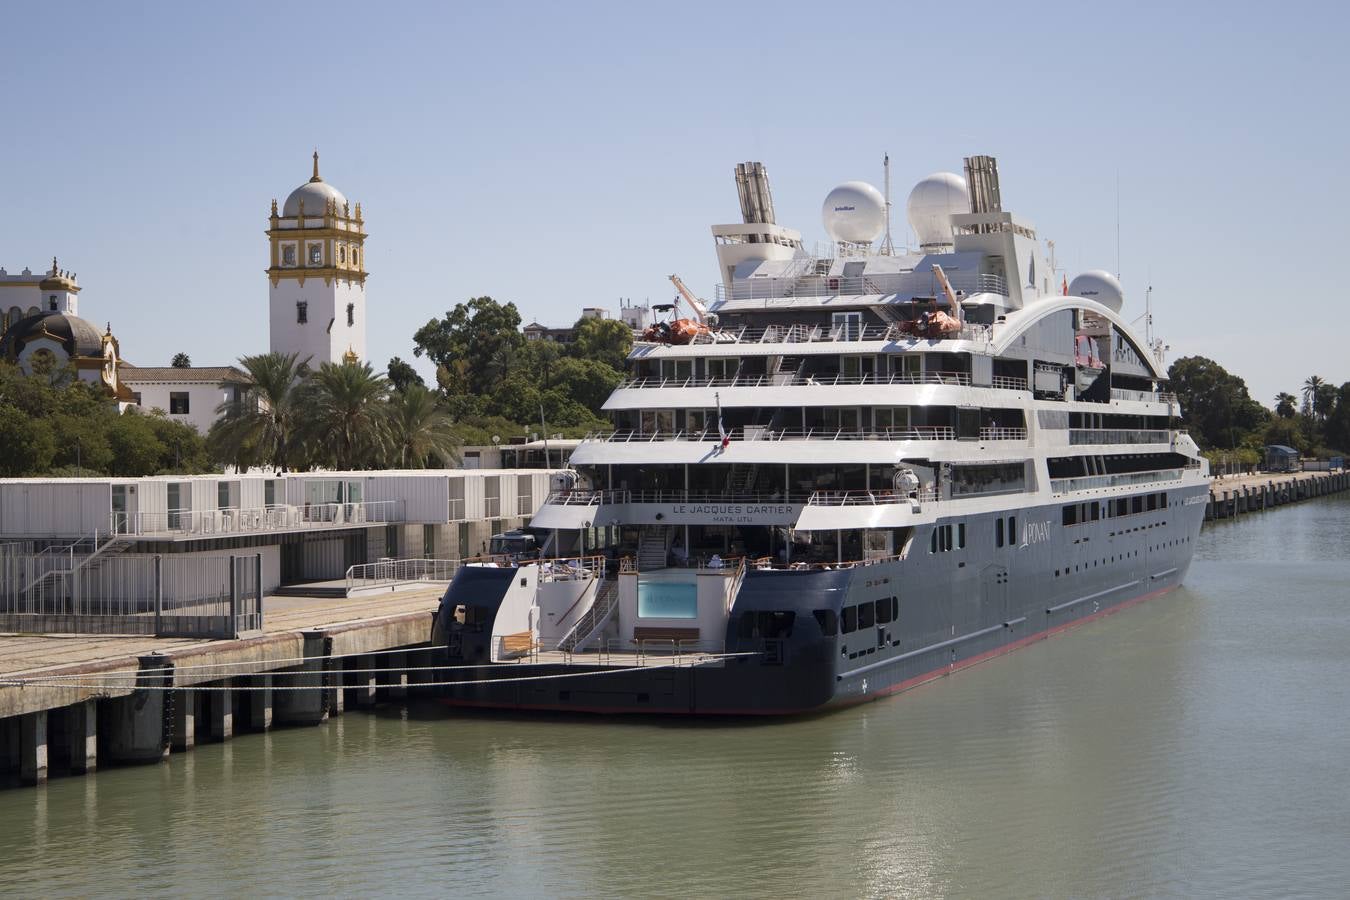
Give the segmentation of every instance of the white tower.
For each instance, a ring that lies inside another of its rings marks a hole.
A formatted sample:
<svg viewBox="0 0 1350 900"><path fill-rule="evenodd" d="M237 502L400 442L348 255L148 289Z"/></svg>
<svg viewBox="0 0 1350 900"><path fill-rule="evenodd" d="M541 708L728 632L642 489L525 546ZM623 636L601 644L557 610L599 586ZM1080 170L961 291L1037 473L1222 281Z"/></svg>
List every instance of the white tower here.
<svg viewBox="0 0 1350 900"><path fill-rule="evenodd" d="M364 252L365 229L359 202L350 208L346 197L320 177L316 150L312 178L289 194L279 214L276 200L272 201L268 234L270 242L270 350L296 354L316 369L321 363L366 359L366 318Z"/></svg>

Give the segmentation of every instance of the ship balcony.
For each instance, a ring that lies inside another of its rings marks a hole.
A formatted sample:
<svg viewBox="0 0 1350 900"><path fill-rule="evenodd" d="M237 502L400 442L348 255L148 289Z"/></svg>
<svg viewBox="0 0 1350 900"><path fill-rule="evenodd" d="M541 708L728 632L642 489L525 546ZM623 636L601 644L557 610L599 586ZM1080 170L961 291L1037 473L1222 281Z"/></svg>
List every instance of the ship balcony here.
<svg viewBox="0 0 1350 900"><path fill-rule="evenodd" d="M717 284L715 296L716 301L763 300L790 300L796 298L824 298L838 296L896 295L903 298L934 298L942 296L943 288L932 271L914 272L876 273L858 276L834 276L811 273L794 276L741 279L733 282L729 290L722 284ZM968 295L983 293L1010 296L1006 280L998 275L953 270L946 274L953 290Z"/></svg>
<svg viewBox="0 0 1350 900"><path fill-rule="evenodd" d="M1140 444L1171 444L1176 434L1184 433L1181 429L1167 430L1125 429L1070 429L1069 434L1069 445Z"/></svg>
<svg viewBox="0 0 1350 900"><path fill-rule="evenodd" d="M773 325L759 327L747 326L720 328L698 333L688 345L733 345L841 343L891 343L926 340L904 332L898 322L886 325L845 326ZM945 336L943 340L963 340L988 343L992 338L992 326L965 322L959 332Z"/></svg>
<svg viewBox="0 0 1350 900"><path fill-rule="evenodd" d="M1130 488L1140 485L1179 481L1183 479L1187 472L1198 472L1200 467L1198 462L1183 468L1138 472L1054 479L1050 479L1051 493L1056 496L1084 491L1097 491L1121 488Z"/></svg>
<svg viewBox="0 0 1350 900"><path fill-rule="evenodd" d="M793 386L848 386L925 385L972 386L972 379L968 373L951 371L852 374L837 373L812 375L787 372L729 377L681 378L644 377L630 378L620 384L617 389L747 388ZM989 388L1022 391L1028 390L1028 381L1024 378L993 376Z"/></svg>
<svg viewBox="0 0 1350 900"><path fill-rule="evenodd" d="M1020 427L980 427L978 436L959 437L956 428L949 426L928 426L858 429L837 428L775 429L768 426L737 426L726 430L727 438L733 443L805 441L923 441L1023 441L1027 440L1027 429ZM633 444L666 442L721 443L722 435L716 428L698 431L642 432L634 430L621 430L589 433L582 443L610 443Z"/></svg>

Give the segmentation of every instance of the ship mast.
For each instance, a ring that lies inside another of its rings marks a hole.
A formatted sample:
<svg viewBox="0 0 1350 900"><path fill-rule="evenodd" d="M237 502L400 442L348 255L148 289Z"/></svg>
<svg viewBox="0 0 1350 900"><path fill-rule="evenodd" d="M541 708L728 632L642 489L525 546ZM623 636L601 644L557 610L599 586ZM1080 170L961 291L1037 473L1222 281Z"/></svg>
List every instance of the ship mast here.
<svg viewBox="0 0 1350 900"><path fill-rule="evenodd" d="M891 231L891 181L888 151L884 156L883 164L884 170L885 223L885 235L879 251L880 255L894 255L894 250Z"/></svg>

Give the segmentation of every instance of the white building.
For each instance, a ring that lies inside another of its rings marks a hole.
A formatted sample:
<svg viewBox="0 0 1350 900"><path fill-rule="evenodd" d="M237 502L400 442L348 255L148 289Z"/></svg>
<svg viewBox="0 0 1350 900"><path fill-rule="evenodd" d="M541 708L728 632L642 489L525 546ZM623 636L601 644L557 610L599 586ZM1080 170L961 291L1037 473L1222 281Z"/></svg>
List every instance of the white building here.
<svg viewBox="0 0 1350 900"><path fill-rule="evenodd" d="M51 271L35 275L28 267L18 274L9 274L5 268L0 267L0 326L0 333L23 318L36 316L44 312L58 312L71 315L78 315L78 294L80 290L74 273L60 271L54 256Z"/></svg>
<svg viewBox="0 0 1350 900"><path fill-rule="evenodd" d="M131 394L131 403L147 411L158 409L163 411L172 419L192 426L204 436L218 416L216 410L222 402L238 401L247 389L249 382L246 373L235 367L139 367L123 362L119 370L121 383Z"/></svg>
<svg viewBox="0 0 1350 900"><path fill-rule="evenodd" d="M78 294L80 290L74 274L60 269L54 256L51 271L35 276L27 267L20 275L11 275L0 269L0 350L0 357L14 363L26 375L38 370L49 371L70 365L80 380L101 386L120 403L130 402L131 394L119 382L120 346L109 326L102 332L92 323L78 316Z"/></svg>
<svg viewBox="0 0 1350 900"><path fill-rule="evenodd" d="M461 559L487 553L491 535L522 525L547 498L558 470L465 470L461 469L182 476L0 479L0 547L31 543L30 552L82 540L97 558L159 554L180 560L261 554L263 590L297 582L342 578L350 567L388 558ZM88 570L97 559L81 564Z"/></svg>
<svg viewBox="0 0 1350 900"><path fill-rule="evenodd" d="M344 194L320 178L316 151L312 178L290 193L280 210L273 199L269 224L270 260L267 272L270 283L270 350L297 354L316 368L323 362L341 362L350 358L366 358L366 320L364 252L365 229L360 204L350 205Z"/></svg>

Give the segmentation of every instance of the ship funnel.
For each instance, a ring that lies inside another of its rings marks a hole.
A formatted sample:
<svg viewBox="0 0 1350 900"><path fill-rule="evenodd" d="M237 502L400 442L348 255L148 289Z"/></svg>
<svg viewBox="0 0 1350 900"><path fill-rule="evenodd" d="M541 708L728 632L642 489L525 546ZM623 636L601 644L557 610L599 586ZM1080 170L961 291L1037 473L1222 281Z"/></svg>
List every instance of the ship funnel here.
<svg viewBox="0 0 1350 900"><path fill-rule="evenodd" d="M749 224L753 223L774 224L775 220L772 196L766 170L761 162L746 162L737 165L735 171L737 186L744 223Z"/></svg>
<svg viewBox="0 0 1350 900"><path fill-rule="evenodd" d="M966 182L969 195L971 213L1001 212L1001 204L998 173L996 159L990 156L972 156L965 158L965 168Z"/></svg>

